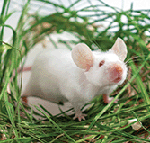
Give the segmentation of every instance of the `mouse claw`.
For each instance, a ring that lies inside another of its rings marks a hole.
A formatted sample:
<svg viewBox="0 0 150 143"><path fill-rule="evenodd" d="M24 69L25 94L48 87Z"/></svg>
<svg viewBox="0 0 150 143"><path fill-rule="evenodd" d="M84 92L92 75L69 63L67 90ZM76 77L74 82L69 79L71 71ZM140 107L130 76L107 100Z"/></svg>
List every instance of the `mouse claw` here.
<svg viewBox="0 0 150 143"><path fill-rule="evenodd" d="M85 120L85 116L86 116L88 115L84 114L80 111L76 112L75 113L75 117L73 119L74 121L77 117L79 121L84 120Z"/></svg>

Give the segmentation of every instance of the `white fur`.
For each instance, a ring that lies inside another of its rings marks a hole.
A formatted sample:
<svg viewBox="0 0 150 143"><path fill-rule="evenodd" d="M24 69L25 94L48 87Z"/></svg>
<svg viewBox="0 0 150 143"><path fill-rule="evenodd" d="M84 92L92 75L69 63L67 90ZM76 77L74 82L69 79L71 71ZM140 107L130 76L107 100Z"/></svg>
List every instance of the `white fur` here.
<svg viewBox="0 0 150 143"><path fill-rule="evenodd" d="M31 77L29 83L27 87L22 94L26 96L37 96L51 102L63 102L70 101L74 107L76 112L80 110L84 104L92 100L94 96L101 94L105 94L109 95L117 86L123 83L126 78L127 74L127 68L123 61L121 61L117 55L111 50L107 52L93 51L93 66L87 71L76 66L71 56L71 51L66 49L43 49L43 52L39 54L35 60L33 65L31 68ZM123 70L123 74L122 78L119 83L115 84L109 80L109 68L112 64L116 63L121 66ZM103 59L105 62L103 66L99 68L99 64Z"/></svg>

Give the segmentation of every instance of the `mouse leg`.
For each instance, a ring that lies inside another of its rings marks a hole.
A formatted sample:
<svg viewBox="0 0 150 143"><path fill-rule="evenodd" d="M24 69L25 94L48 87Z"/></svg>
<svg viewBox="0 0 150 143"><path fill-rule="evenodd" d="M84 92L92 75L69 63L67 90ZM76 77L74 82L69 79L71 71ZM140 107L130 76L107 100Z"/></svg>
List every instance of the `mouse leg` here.
<svg viewBox="0 0 150 143"><path fill-rule="evenodd" d="M109 97L109 95L105 94L103 94L103 99L104 103L109 103L115 98L113 97ZM119 99L115 100L114 104L115 103L118 103Z"/></svg>
<svg viewBox="0 0 150 143"><path fill-rule="evenodd" d="M85 120L85 116L87 116L85 113L84 115L80 109L78 110L75 109L75 117L73 119L75 120L77 117L79 121L84 120Z"/></svg>
<svg viewBox="0 0 150 143"><path fill-rule="evenodd" d="M86 114L83 114L81 110L85 103L84 102L82 98L83 97L81 97L77 94L69 94L71 95L67 95L66 97L70 103L71 103L74 108L75 112L75 117L73 119L75 120L77 117L79 121L84 120L85 120L85 118Z"/></svg>
<svg viewBox="0 0 150 143"><path fill-rule="evenodd" d="M86 114L83 114L81 110L84 104L83 102L79 102L82 100L80 100L77 102L74 101L72 104L74 108L75 112L75 117L73 119L75 120L77 117L79 121L84 120L85 120L85 118Z"/></svg>
<svg viewBox="0 0 150 143"><path fill-rule="evenodd" d="M85 116L88 116L85 114L83 114L81 110L77 110L76 112L75 110L75 117L73 119L75 120L77 117L79 121L84 120L85 120Z"/></svg>
<svg viewBox="0 0 150 143"><path fill-rule="evenodd" d="M28 104L28 100L27 96L23 96L22 98L22 102L26 104Z"/></svg>

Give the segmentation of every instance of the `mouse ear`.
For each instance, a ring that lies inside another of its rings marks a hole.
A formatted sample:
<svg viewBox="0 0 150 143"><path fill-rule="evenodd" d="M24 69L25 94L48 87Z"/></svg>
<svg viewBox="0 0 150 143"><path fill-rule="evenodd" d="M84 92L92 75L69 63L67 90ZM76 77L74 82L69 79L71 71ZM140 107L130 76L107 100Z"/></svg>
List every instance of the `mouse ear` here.
<svg viewBox="0 0 150 143"><path fill-rule="evenodd" d="M119 59L122 61L124 61L127 56L127 47L125 43L122 39L118 38L111 49L109 50L112 51L117 55L118 55Z"/></svg>
<svg viewBox="0 0 150 143"><path fill-rule="evenodd" d="M79 67L83 69L86 69L87 72L90 68L91 67L93 66L93 54L91 50L87 45L83 43L80 43L78 44L73 48L72 53L72 57L77 67Z"/></svg>

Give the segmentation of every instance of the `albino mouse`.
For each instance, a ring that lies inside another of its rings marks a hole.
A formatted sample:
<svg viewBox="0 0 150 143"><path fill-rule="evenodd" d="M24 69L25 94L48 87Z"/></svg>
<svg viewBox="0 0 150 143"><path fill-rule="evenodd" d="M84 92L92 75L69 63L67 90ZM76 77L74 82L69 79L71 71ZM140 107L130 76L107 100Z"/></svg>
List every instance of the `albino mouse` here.
<svg viewBox="0 0 150 143"><path fill-rule="evenodd" d="M96 51L91 51L87 45L80 43L75 46L72 51L65 49L43 49L43 52L38 55L35 59L33 66L31 68L31 76L28 84L26 88L22 94L24 96L37 96L46 100L57 103L60 102L64 102L69 101L73 106L75 110L75 115L74 119L78 118L79 121L84 120L85 113L84 115L81 110L85 103L90 102L96 95L103 94L109 96L112 91L117 88L117 86L122 84L126 78L128 69L124 62L127 55L127 48L123 40L118 38L113 46L110 50L106 52L102 52L98 50Z"/></svg>

